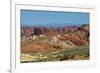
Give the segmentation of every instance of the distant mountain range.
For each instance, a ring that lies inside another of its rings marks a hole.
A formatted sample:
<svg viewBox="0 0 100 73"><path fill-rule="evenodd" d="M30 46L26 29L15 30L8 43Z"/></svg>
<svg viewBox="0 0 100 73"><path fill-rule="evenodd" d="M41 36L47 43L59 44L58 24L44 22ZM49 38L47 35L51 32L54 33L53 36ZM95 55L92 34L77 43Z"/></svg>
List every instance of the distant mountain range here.
<svg viewBox="0 0 100 73"><path fill-rule="evenodd" d="M26 36L26 37L32 36L32 35L40 35L40 34L43 34L49 36L51 33L52 35L56 35L56 34L65 34L65 33L70 33L70 32L78 31L78 30L83 29L83 28L89 30L89 28L87 28L89 26L88 24L84 24L80 26L62 26L62 27L47 27L47 26L23 26L21 27L21 36ZM86 27L86 28L85 28ZM49 35L48 34L49 34Z"/></svg>

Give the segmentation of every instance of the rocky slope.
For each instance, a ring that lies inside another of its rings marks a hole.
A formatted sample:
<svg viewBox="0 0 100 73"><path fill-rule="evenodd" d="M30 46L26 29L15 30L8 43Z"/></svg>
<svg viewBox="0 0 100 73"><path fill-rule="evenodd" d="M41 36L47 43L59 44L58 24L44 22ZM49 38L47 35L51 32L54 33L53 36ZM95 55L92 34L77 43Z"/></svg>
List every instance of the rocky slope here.
<svg viewBox="0 0 100 73"><path fill-rule="evenodd" d="M73 26L57 27L39 27L41 26L37 27L31 26L32 27L28 26L25 26L21 27L21 38L26 37L24 38L28 38L32 37L32 38L25 41L21 42L21 51L25 53L31 52L42 51L52 51L62 49L66 49L79 46L82 45L89 45L89 26L88 24L84 25L86 24L79 26ZM33 38L32 40L33 36L37 38L33 40Z"/></svg>

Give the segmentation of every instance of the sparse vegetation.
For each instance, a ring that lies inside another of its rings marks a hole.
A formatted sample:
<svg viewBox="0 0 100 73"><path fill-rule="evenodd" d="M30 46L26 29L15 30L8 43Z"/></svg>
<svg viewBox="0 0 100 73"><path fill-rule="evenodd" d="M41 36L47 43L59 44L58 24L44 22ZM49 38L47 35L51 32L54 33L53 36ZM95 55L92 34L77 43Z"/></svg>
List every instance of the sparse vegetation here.
<svg viewBox="0 0 100 73"><path fill-rule="evenodd" d="M40 62L53 61L58 61L71 60L84 60L89 59L89 47L87 46L81 46L83 47L73 48L75 49L71 48L73 49L62 50L49 52L37 52L31 53L30 52L30 56L29 59L31 57L31 60L24 60L20 61L23 63L30 62ZM28 55L29 55L28 53L27 55L26 53L26 58L27 56ZM26 59L25 57L24 59ZM23 57L23 54L22 55ZM24 56L25 56L25 55L24 54Z"/></svg>

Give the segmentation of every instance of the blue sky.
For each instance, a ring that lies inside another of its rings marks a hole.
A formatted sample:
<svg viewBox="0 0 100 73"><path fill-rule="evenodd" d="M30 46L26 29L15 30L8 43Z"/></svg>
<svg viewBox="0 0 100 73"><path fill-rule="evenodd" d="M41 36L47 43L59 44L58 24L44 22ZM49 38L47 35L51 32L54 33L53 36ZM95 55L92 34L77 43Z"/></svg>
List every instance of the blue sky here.
<svg viewBox="0 0 100 73"><path fill-rule="evenodd" d="M27 25L42 26L48 26L46 25L51 26L60 26L73 25L88 24L89 24L89 13L75 12L62 12L50 11L36 10L21 10L21 17L20 15L21 19L21 25Z"/></svg>

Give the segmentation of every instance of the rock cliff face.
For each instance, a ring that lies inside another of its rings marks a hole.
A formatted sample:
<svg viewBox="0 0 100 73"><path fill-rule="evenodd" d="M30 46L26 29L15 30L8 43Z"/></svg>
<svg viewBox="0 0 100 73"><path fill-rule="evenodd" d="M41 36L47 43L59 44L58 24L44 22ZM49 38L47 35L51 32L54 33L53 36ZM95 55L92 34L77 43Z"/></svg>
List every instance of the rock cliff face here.
<svg viewBox="0 0 100 73"><path fill-rule="evenodd" d="M47 35L49 33L50 34L54 34L52 35L56 34L60 34L63 33L72 32L76 31L79 27L75 26L71 26L59 27L47 27L43 26L43 27L38 26L40 27L33 26L29 27L31 26L24 26L22 27L21 28L21 33L24 33L25 36L29 36L30 35L31 37L32 34L37 35L42 34Z"/></svg>
<svg viewBox="0 0 100 73"><path fill-rule="evenodd" d="M75 35L75 34L79 36L81 37L79 38L84 38L89 37L89 25L85 25L85 24L81 26L72 26L58 27L53 27L55 28L51 27L39 27L41 26L37 27L31 26L32 27L28 26L25 26L21 27L21 36L25 36L28 37L34 35L38 35L42 34L47 36L50 37L51 36L52 37L58 34L62 34Z"/></svg>

